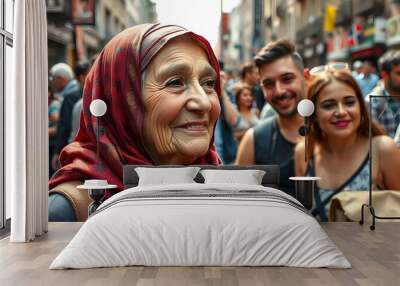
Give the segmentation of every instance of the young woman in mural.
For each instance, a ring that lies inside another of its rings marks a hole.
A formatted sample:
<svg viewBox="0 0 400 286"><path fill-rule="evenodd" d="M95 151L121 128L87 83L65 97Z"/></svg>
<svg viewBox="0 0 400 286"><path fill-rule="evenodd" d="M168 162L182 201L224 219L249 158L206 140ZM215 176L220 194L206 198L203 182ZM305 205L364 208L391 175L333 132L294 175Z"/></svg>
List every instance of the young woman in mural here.
<svg viewBox="0 0 400 286"><path fill-rule="evenodd" d="M313 101L316 111L311 115L308 126L309 130L309 143L307 152L310 159L307 164L304 159L305 146L303 141L296 146L295 157L295 171L298 176L308 175L317 176L322 178L315 193L315 200L316 206L313 212L320 220L327 220L331 196L343 191L367 191L369 187L369 127L370 117L360 89L348 70L329 70L317 76L309 83L307 94L307 98ZM384 135L383 129L376 123L372 121L372 182L375 188L389 190L400 190L400 178L395 170L400 170L400 150L389 136Z"/></svg>
<svg viewBox="0 0 400 286"><path fill-rule="evenodd" d="M220 94L219 69L218 62L207 40L178 26L153 24L144 24L127 29L113 38L99 55L86 80L83 98L83 107L79 131L74 142L66 146L60 154L60 161L62 168L55 173L49 183L50 192L49 205L49 219L55 221L81 221L87 219L88 194L75 188L86 179L103 179L118 186L118 191L123 190L122 179L123 165L130 164L157 165L180 164L221 164L213 144L214 127L220 112L219 98ZM89 108L91 102L96 99L102 99L107 104L107 113L100 119L99 158L96 154L96 118L91 115Z"/></svg>

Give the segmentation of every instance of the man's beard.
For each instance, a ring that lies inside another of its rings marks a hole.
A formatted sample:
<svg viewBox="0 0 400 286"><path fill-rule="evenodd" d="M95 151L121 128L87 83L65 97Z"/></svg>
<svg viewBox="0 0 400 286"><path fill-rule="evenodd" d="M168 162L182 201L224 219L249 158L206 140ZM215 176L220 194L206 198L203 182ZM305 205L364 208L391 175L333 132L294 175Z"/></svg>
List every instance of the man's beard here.
<svg viewBox="0 0 400 286"><path fill-rule="evenodd" d="M271 99L271 104L274 109L280 116L285 117L290 117L296 114L297 112L297 104L299 101L300 100L296 100L296 103L291 110L285 112L281 112L278 108L275 107L275 104L278 104L279 101L285 99L298 98L294 92L287 92L279 96L275 96L272 98Z"/></svg>

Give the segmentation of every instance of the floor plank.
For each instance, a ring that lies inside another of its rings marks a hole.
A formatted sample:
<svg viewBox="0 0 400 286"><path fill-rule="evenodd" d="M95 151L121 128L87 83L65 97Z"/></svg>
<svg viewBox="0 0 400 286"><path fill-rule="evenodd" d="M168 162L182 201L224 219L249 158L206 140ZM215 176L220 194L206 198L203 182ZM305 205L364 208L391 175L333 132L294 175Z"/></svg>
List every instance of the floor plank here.
<svg viewBox="0 0 400 286"><path fill-rule="evenodd" d="M400 273L400 222L378 222L376 230L371 232L367 226L361 226L356 223L327 223L322 225L329 236L343 252L352 264L353 269L317 269L277 267L128 267L75 270L64 270L50 271L48 267L52 261L71 239L81 226L81 223L49 223L49 232L45 235L30 243L10 243L8 238L0 240L0 285L4 286L27 285L64 285L68 286L77 285L125 285L148 286L178 286L183 285L206 286L226 285L233 286L294 285L355 285L378 285L391 286L398 285L398 273Z"/></svg>

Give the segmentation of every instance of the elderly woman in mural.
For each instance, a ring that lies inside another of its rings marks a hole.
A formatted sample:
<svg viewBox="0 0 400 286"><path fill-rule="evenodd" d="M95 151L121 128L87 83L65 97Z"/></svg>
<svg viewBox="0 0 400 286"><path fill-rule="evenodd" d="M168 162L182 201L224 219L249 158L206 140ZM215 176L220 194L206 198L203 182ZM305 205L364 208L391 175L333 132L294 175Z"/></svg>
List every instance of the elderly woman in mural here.
<svg viewBox="0 0 400 286"><path fill-rule="evenodd" d="M82 221L86 219L89 200L86 191L81 191L74 188L86 179L103 179L118 186L118 191L122 191L122 169L125 164L159 165L178 164L221 164L213 144L213 132L220 110L219 100L220 94L219 71L218 62L207 40L178 26L154 24L144 24L127 29L116 36L109 42L99 56L88 76L84 90L83 107L79 132L73 142L65 147L60 156L61 169L56 172L50 181L49 216L50 221ZM91 102L96 99L103 99L107 105L107 112L101 119L101 130L99 138L99 158L96 154L96 119L91 114L89 108Z"/></svg>

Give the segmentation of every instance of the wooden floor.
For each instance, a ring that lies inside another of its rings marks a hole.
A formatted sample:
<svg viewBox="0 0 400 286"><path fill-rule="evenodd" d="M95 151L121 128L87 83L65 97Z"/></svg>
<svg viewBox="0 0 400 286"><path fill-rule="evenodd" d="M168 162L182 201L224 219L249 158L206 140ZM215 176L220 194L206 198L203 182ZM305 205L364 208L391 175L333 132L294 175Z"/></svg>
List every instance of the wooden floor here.
<svg viewBox="0 0 400 286"><path fill-rule="evenodd" d="M348 270L332 269L314 269L279 267L131 267L76 270L48 270L49 265L55 257L66 245L80 227L81 223L49 223L49 233L31 243L24 244L10 243L8 237L0 241L0 286L35 285L66 285L70 286L81 285L132 285L143 286L164 285L168 286L191 285L244 285L248 286L275 285L377 285L387 286L392 285L400 285L400 222L378 222L376 230L371 232L367 226L361 226L355 223L330 223L322 226L350 261L354 268Z"/></svg>

